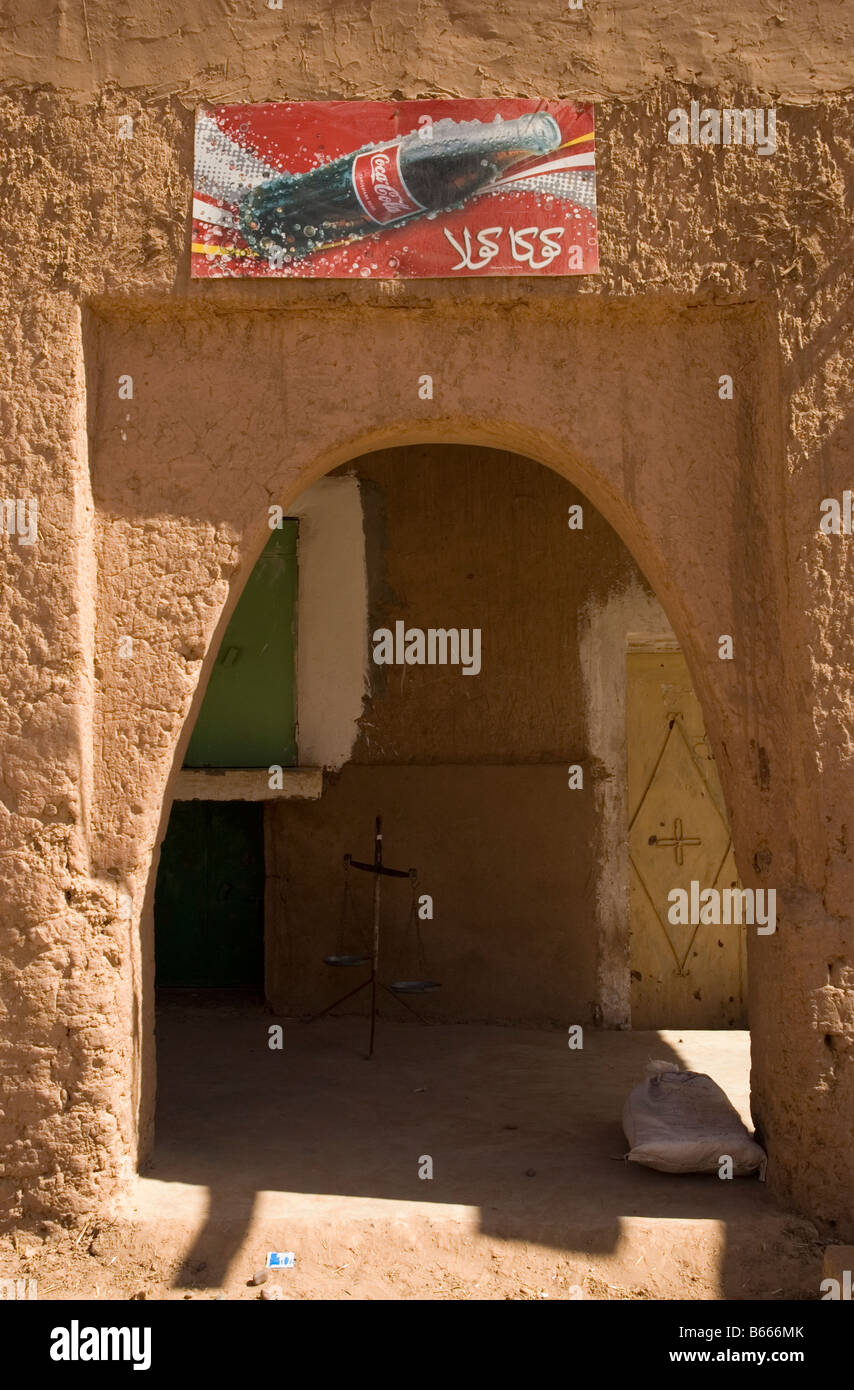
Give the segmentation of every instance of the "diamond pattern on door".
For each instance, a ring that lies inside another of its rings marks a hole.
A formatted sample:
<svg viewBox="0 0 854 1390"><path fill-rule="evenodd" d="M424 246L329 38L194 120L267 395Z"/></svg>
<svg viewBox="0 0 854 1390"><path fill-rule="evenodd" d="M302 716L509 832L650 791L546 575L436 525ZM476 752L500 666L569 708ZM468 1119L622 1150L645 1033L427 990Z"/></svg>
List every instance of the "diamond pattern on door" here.
<svg viewBox="0 0 854 1390"><path fill-rule="evenodd" d="M632 1026L709 1028L744 1025L744 928L670 924L668 917L670 891L679 888L689 891L693 879L703 889L729 887L737 881L723 798L695 695L681 653L630 654L627 706L630 819Z"/></svg>

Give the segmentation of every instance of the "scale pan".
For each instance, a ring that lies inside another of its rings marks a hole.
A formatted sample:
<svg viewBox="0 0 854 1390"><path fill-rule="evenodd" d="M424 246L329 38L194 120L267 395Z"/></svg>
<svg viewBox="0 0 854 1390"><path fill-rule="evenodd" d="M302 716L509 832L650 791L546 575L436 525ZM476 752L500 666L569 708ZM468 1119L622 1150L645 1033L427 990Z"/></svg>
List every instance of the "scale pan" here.
<svg viewBox="0 0 854 1390"><path fill-rule="evenodd" d="M420 994L430 992L441 988L441 983L428 980L414 980L412 981L400 981L392 982L389 987L392 991L402 994Z"/></svg>
<svg viewBox="0 0 854 1390"><path fill-rule="evenodd" d="M364 955L348 955L331 955L324 958L324 963L331 966L340 967L351 967L358 966L370 963L372 957Z"/></svg>

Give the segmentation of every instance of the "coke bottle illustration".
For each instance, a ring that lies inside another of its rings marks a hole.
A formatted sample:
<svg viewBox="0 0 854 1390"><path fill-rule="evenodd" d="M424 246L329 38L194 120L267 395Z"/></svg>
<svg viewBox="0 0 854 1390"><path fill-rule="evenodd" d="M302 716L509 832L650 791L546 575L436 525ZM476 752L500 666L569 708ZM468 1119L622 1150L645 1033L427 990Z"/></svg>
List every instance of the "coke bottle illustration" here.
<svg viewBox="0 0 854 1390"><path fill-rule="evenodd" d="M260 254L297 260L323 248L363 238L385 227L457 206L481 190L514 165L533 156L548 154L561 144L561 131L555 119L545 112L534 112L516 119L491 123L443 120L432 126L430 140L415 132L386 143L368 146L300 175L283 174L260 184L240 202L240 231L251 249Z"/></svg>

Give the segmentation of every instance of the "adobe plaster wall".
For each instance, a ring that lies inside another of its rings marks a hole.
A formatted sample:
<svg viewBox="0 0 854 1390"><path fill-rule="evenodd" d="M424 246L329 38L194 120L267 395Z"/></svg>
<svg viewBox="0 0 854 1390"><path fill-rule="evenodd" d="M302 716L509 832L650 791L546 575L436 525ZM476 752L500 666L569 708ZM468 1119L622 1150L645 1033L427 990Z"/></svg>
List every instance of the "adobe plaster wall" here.
<svg viewBox="0 0 854 1390"><path fill-rule="evenodd" d="M95 0L84 10L45 12L26 0L5 23L0 59L0 137L9 154L2 178L2 495L39 499L39 543L28 552L6 539L0 632L0 829L4 1210L64 1217L120 1196L150 1133L153 1062L150 890L174 777L219 635L265 538L265 510L365 450L433 439L519 451L564 473L615 526L656 591L688 659L724 787L742 882L778 889L778 932L750 943L754 1108L770 1153L769 1181L779 1196L854 1236L852 870L854 656L850 541L818 535L819 502L849 486L854 416L852 8L832 1L745 14L706 0L695 19L670 7L588 4L579 20L544 1L487 12L472 4L371 5L295 0L282 13L236 5L151 7L145 16ZM596 96L602 276L576 281L384 285L189 283L187 275L194 100L518 94ZM666 112L695 98L714 106L760 102L778 105L778 153L668 146ZM135 374L133 408L116 398L117 376ZM735 636L735 661L717 660L719 634ZM434 401L417 399L417 375L434 374ZM735 401L717 399L719 373L734 375ZM116 141L116 118L135 116L134 139ZM119 658L120 636L133 636L133 659Z"/></svg>
<svg viewBox="0 0 854 1390"><path fill-rule="evenodd" d="M297 687L298 759L300 766L337 769L348 760L357 737L368 680L369 652L367 574L362 508L358 479L352 476L320 479L290 506L289 515L298 518Z"/></svg>
<svg viewBox="0 0 854 1390"><path fill-rule="evenodd" d="M360 627L367 634L402 620L407 627L479 628L482 669L469 677L457 666L369 666L369 687L358 739L340 775L327 775L320 804L282 801L268 808L269 995L280 1012L311 1012L324 1007L353 983L323 964L322 956L338 951L344 853L371 859L374 816L383 812L385 861L398 867L418 866L420 890L433 898L433 917L420 925L430 971L444 986L426 1005L432 1018L562 1025L599 1019L597 889L615 873L610 859L594 855L599 809L579 651L579 625L586 607L597 600L604 608L616 591L643 589L635 564L611 528L567 481L540 464L496 450L422 445L373 453L349 463L346 481L360 489L366 535L369 605ZM381 966L384 980L413 972L408 929L409 885L386 883ZM624 631L608 687L595 695L619 720L626 645ZM353 874L354 928L371 924L371 885L363 875ZM568 766L584 768L585 787L568 791ZM583 506L583 529L569 529L569 507Z"/></svg>

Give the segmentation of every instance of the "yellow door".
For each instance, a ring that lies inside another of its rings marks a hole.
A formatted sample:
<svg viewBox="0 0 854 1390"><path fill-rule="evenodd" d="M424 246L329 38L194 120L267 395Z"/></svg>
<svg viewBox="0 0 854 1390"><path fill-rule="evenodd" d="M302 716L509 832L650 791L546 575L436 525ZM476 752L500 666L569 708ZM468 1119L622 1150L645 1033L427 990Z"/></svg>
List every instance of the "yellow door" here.
<svg viewBox="0 0 854 1390"><path fill-rule="evenodd" d="M630 906L632 1027L637 1028L725 1028L746 1026L746 930L745 926L673 925L668 919L670 890L681 888L690 893L691 881L699 882L699 889L736 887L737 875L721 788L684 658L679 652L629 653L627 692L627 739L631 877Z"/></svg>

